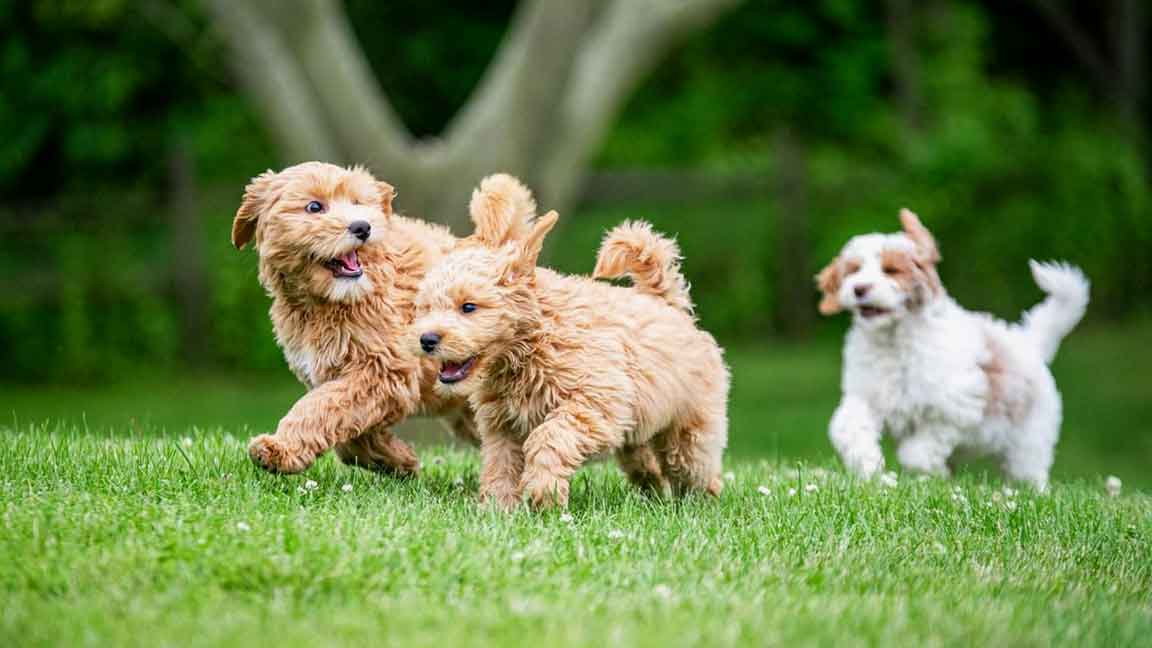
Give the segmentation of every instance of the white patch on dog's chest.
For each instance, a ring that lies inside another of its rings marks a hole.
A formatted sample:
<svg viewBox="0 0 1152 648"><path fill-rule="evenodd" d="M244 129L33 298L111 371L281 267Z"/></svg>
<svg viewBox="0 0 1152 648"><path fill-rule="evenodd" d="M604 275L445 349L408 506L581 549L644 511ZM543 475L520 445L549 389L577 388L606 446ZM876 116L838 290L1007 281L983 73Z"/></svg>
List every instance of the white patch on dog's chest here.
<svg viewBox="0 0 1152 648"><path fill-rule="evenodd" d="M285 358L291 369L298 379L310 388L314 388L319 382L316 377L316 366L315 355L311 350L304 348L290 349L292 348L284 348Z"/></svg>

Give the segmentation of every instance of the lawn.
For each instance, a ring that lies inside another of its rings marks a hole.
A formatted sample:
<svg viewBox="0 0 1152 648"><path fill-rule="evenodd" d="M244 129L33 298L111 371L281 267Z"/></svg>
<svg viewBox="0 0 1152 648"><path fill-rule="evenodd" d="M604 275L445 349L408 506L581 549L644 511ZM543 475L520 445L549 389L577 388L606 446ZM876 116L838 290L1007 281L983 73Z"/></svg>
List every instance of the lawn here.
<svg viewBox="0 0 1152 648"><path fill-rule="evenodd" d="M949 483L902 476L895 484L856 484L836 469L748 460L734 462L726 491L719 500L651 501L631 490L608 463L588 468L576 478L570 515L486 512L474 505L477 465L471 451L427 448L425 473L417 480L398 483L324 459L305 476L279 478L256 472L244 458L242 438L220 433L191 433L185 437L24 429L8 432L0 457L0 587L4 591L0 636L19 646L296 645L632 645L641 646L783 644L1145 645L1152 628L1152 497L1137 492L1109 498L1097 480L1057 483L1049 496L1004 492L1000 483L969 474Z"/></svg>
<svg viewBox="0 0 1152 648"><path fill-rule="evenodd" d="M0 407L11 415L0 453L0 575L0 635L10 645L249 645L253 644L538 645L660 645L810 644L1145 645L1152 629L1152 501L1148 493L1152 436L1147 367L1152 366L1147 325L1080 331L1069 340L1054 368L1066 397L1067 421L1051 495L1006 494L998 477L978 465L951 482L923 481L902 474L895 485L853 483L836 466L823 432L835 400L839 358L834 342L733 351L731 480L720 501L653 502L631 491L609 463L582 471L574 487L571 515L493 514L475 506L477 459L471 451L445 447L441 433L416 432L426 467L420 480L398 482L350 469L327 457L304 476L279 478L257 472L245 460L244 438L271 426L301 390L289 381L249 376L166 377L84 388L10 386L0 392ZM1102 488L1105 473L1124 478L1124 494L1113 499Z"/></svg>

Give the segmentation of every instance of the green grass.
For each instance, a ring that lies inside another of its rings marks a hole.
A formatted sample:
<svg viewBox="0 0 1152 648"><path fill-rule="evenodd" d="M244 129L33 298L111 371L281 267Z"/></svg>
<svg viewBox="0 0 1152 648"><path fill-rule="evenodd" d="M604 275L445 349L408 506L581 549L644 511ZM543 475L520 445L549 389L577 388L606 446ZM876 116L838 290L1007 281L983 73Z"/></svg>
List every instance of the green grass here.
<svg viewBox="0 0 1152 648"><path fill-rule="evenodd" d="M720 500L651 501L629 489L611 465L596 465L577 475L569 520L557 513L500 515L477 508L475 454L440 448L425 451L426 471L419 480L399 482L351 469L326 458L306 476L279 478L257 472L245 460L242 439L214 431L180 440L149 435L110 435L70 430L7 430L0 456L0 569L0 634L11 645L408 645L691 645L806 644L1139 645L1152 633L1152 497L1134 492L1109 499L1097 481L1057 483L1049 496L1001 494L999 483L968 474L951 483L902 478L896 487L854 483L834 469L751 461L738 462Z"/></svg>
<svg viewBox="0 0 1152 648"><path fill-rule="evenodd" d="M420 479L401 483L347 468L327 457L305 476L277 478L255 471L244 456L245 437L271 428L302 390L287 379L246 376L158 376L96 387L0 388L0 408L14 423L0 426L0 637L6 645L374 645L686 645L805 644L1146 645L1152 629L1152 420L1147 367L1152 366L1152 328L1147 324L1079 331L1066 342L1054 369L1065 396L1066 421L1050 496L1004 495L999 477L980 463L951 482L921 481L902 475L896 487L854 483L837 468L824 431L838 393L839 341L735 350L730 460L734 478L719 501L653 502L630 490L611 465L595 465L577 475L569 521L558 514L504 516L480 510L476 504L476 454L443 447L439 433L416 434L426 468ZM1110 499L1102 486L1106 473L1124 478L1125 495Z"/></svg>

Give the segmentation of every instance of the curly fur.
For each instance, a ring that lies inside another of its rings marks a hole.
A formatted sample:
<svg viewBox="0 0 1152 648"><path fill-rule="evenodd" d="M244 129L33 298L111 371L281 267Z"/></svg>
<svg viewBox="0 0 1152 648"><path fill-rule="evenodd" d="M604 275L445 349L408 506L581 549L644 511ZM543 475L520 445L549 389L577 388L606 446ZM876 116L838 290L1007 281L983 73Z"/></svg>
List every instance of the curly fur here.
<svg viewBox="0 0 1152 648"><path fill-rule="evenodd" d="M934 238L912 211L902 211L903 234L869 234L853 238L816 279L824 295L819 308L824 315L851 309L854 321L845 343L841 402L830 423L829 436L847 468L866 478L884 469L880 438L885 431L897 441L899 462L907 469L942 476L950 475L950 461L959 454L997 456L1007 476L1046 489L1062 417L1060 396L1048 366L1062 338L1081 320L1088 302L1089 283L1078 269L1062 264L1031 263L1033 277L1049 297L1025 315L1021 324L1008 324L985 314L966 311L947 295L935 270L940 257Z"/></svg>
<svg viewBox="0 0 1152 648"><path fill-rule="evenodd" d="M310 162L255 177L247 187L233 224L232 241L238 249L253 241L259 257L259 280L273 300L270 313L277 340L293 372L309 390L281 420L274 435L261 435L251 440L248 453L259 466L276 473L295 473L307 469L319 455L334 447L343 462L398 475L414 475L419 465L412 448L392 434L390 428L414 413L450 414L459 437L475 440L472 419L462 399L440 394L434 389L437 373L435 362L418 360L402 350L399 336L411 324L415 291L428 268L457 242L446 229L392 214L393 188L359 167L345 168L318 162ZM337 277L325 263L354 251L364 273L358 277ZM372 226L368 241L362 241L349 231L350 222L365 221ZM324 206L323 213L309 213L304 208L313 200Z"/></svg>
<svg viewBox="0 0 1152 648"><path fill-rule="evenodd" d="M423 281L417 299L418 318L408 339L412 349L442 363L440 391L447 397L467 397L476 413L482 453L481 499L508 508L525 499L537 507L566 506L571 475L593 455L613 450L632 482L658 492L695 490L718 495L722 489L721 462L727 439L727 398L730 377L715 339L696 327L674 245L641 224L625 225L607 238L598 264L606 275L631 275L636 285L625 288L535 267L543 239L557 219L554 211L534 221L528 228L512 232L506 214L524 215L534 209L527 190L507 176L485 180L471 202L476 234L460 243ZM434 347L424 343L430 333L438 340Z"/></svg>

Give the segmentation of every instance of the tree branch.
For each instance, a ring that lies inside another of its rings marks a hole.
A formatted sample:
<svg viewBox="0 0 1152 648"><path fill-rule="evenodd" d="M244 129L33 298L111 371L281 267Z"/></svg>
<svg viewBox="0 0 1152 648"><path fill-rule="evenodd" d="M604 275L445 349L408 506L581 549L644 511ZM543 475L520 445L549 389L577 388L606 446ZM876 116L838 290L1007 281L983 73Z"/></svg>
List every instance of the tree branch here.
<svg viewBox="0 0 1152 648"><path fill-rule="evenodd" d="M303 10L304 20L299 22L300 30L294 49L314 89L316 100L330 118L327 123L351 162L367 163L393 178L397 172L410 165L408 157L412 155L411 136L384 95L355 37L344 10L335 0L307 0Z"/></svg>
<svg viewBox="0 0 1152 648"><path fill-rule="evenodd" d="M551 131L546 125L555 110L555 103L569 77L575 52L605 0L523 0L496 55L469 100L445 130L443 155L451 158L465 154L480 141L484 142L485 154L495 169L518 163L534 146L541 130ZM510 172L524 173L524 169L506 168Z"/></svg>
<svg viewBox="0 0 1152 648"><path fill-rule="evenodd" d="M261 114L281 152L290 161L314 159L336 160L341 158L339 148L330 133L311 92L308 81L279 39L272 24L255 13L251 4L232 0L205 0L205 5L213 17L218 30L233 50L232 62L235 74Z"/></svg>
<svg viewBox="0 0 1152 648"><path fill-rule="evenodd" d="M564 207L572 200L582 179L579 173L600 143L635 87L667 53L688 35L712 23L743 0L615 0L601 18L580 49L570 81L562 96L557 121L549 130L550 137L542 180L542 192L550 201L549 206Z"/></svg>
<svg viewBox="0 0 1152 648"><path fill-rule="evenodd" d="M1113 72L1103 53L1093 44L1089 36L1079 28L1074 19L1058 4L1058 0L1030 0L1033 4L1070 48L1087 71L1094 76L1099 86L1109 93L1113 86Z"/></svg>

